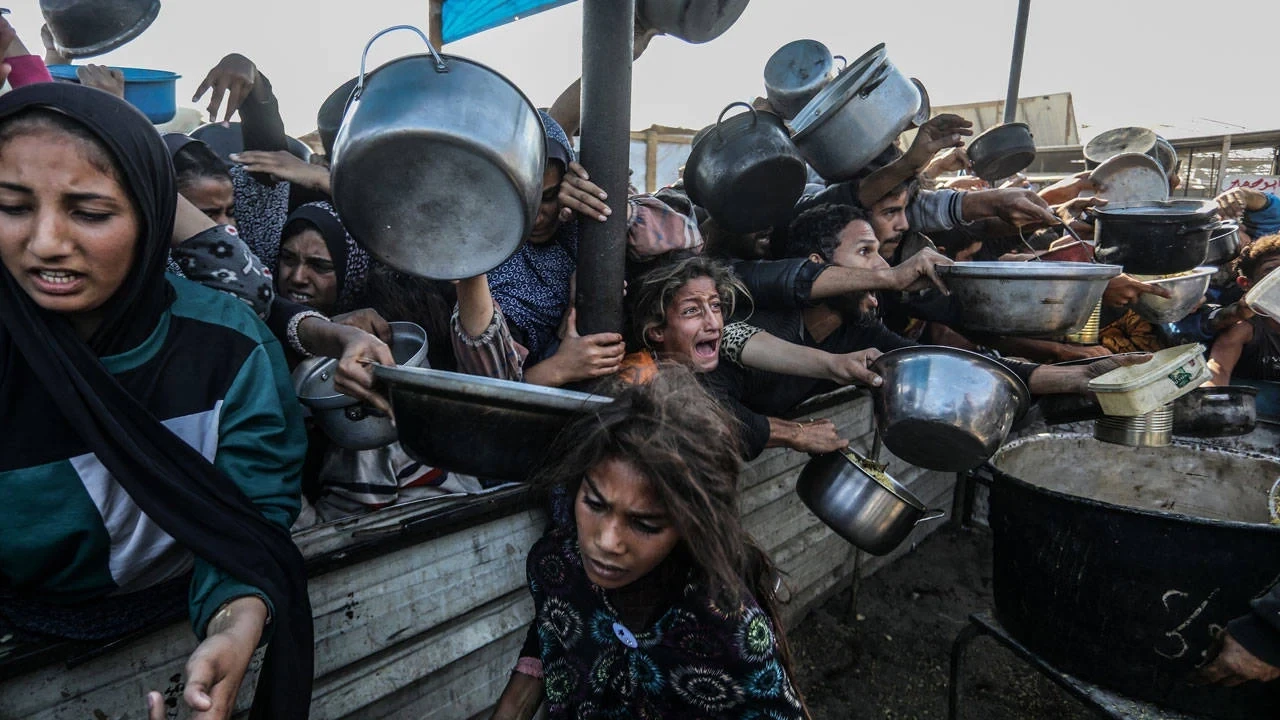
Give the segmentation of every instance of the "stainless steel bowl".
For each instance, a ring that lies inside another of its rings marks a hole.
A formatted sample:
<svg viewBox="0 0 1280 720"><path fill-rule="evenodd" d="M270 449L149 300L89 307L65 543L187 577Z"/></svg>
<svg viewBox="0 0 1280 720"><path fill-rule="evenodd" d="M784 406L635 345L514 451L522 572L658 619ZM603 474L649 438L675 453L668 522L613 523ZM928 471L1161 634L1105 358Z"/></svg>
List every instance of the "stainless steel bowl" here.
<svg viewBox="0 0 1280 720"><path fill-rule="evenodd" d="M329 439L340 447L356 450L365 450L386 446L397 439L396 429L390 418L370 406L333 388L339 360L331 358L313 358L300 363L293 373L296 391L300 402L311 409L316 423ZM427 359L427 336L422 327L410 322L392 322L392 354L398 364L413 367L421 366Z"/></svg>
<svg viewBox="0 0 1280 720"><path fill-rule="evenodd" d="M937 471L958 472L976 468L1000 447L1016 420L1027 411L1031 395L1021 379L1005 366L985 356L953 348L937 346L918 346L891 351L879 357L870 368L885 381L873 394L876 417L886 447L898 457L914 465Z"/></svg>
<svg viewBox="0 0 1280 720"><path fill-rule="evenodd" d="M803 468L797 481L796 492L808 508L836 533L859 548L874 555L884 555L896 549L918 523L944 517L946 512L939 510L930 511L915 495L884 472L872 473L867 470L868 461L849 449L815 456Z"/></svg>
<svg viewBox="0 0 1280 720"><path fill-rule="evenodd" d="M375 366L374 377L388 385L401 445L411 457L430 465L485 478L514 481L525 480L539 466L556 435L575 418L612 402L612 398L578 392L431 369Z"/></svg>
<svg viewBox="0 0 1280 720"><path fill-rule="evenodd" d="M1121 266L1071 262L962 262L936 268L960 305L962 325L969 330L1005 335L1059 337L1077 332L1084 328L1101 299L1109 281L1123 272Z"/></svg>
<svg viewBox="0 0 1280 720"><path fill-rule="evenodd" d="M1134 275L1138 280L1164 288L1172 294L1172 298L1165 298L1152 294L1142 294L1133 306L1134 311L1149 322L1159 324L1179 321L1191 313L1204 297L1217 267L1201 266L1186 274L1171 277Z"/></svg>

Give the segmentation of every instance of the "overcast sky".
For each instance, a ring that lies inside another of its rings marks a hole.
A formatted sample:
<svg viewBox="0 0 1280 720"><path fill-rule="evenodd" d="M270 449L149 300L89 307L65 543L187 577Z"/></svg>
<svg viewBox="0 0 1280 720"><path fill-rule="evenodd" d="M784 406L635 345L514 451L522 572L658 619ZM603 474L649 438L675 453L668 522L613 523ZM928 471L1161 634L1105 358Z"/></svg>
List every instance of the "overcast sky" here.
<svg viewBox="0 0 1280 720"><path fill-rule="evenodd" d="M1280 24L1280 3L1270 0L1240 0L1192 5L1151 0L1032 1L1021 96L1071 91L1082 140L1115 125L1146 125L1169 137L1280 128L1280 93L1273 88L1271 35ZM722 37L706 45L690 45L671 37L657 37L635 67L632 129L657 124L698 128L712 121L725 104L763 94L762 69L771 52L792 39L811 37L852 59L879 41L886 43L890 57L902 71L925 81L935 105L1004 99L1017 0L912 0L897 3L862 0L753 0L738 23ZM380 28L403 23L427 26L427 0L215 0L165 0L160 17L143 36L97 61L115 65L167 69L182 73L178 100L185 105L207 70L229 51L247 54L273 82L290 134L300 135L314 129L317 106L332 89L358 72L362 45ZM446 51L481 61L508 76L538 105L548 105L581 71L581 4L573 3L452 44ZM8 0L10 19L32 51L40 52L38 0ZM371 64L420 50L420 42L409 33L388 35L371 53Z"/></svg>

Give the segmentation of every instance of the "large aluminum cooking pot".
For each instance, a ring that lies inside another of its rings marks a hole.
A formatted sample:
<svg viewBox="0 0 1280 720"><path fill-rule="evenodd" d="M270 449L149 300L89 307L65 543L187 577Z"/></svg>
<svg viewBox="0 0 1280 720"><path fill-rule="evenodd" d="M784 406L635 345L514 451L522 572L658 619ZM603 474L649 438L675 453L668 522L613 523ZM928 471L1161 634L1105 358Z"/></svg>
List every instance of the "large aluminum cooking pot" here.
<svg viewBox="0 0 1280 720"><path fill-rule="evenodd" d="M957 263L936 268L959 305L962 325L969 330L1005 335L1058 337L1078 332L1087 324L1094 309L1102 298L1108 282L1123 272L1120 266L1078 262L975 262Z"/></svg>
<svg viewBox="0 0 1280 720"><path fill-rule="evenodd" d="M340 447L355 450L367 450L385 446L395 441L397 436L395 425L385 414L335 389L334 383L339 359L321 357L309 359L299 364L293 374L296 392L301 403L310 408L317 425L332 442ZM410 322L391 322L390 326L392 331L391 352L397 364L417 368L426 362L428 349L427 336L422 327Z"/></svg>
<svg viewBox="0 0 1280 720"><path fill-rule="evenodd" d="M791 41L773 53L763 70L767 97L772 107L785 119L794 118L817 93L838 75L835 59L846 60L841 56L833 56L829 49L821 42L809 39Z"/></svg>
<svg viewBox="0 0 1280 720"><path fill-rule="evenodd" d="M1090 682L1197 717L1238 720L1274 717L1280 702L1280 683L1250 683L1236 688L1192 687L1186 684L1188 673L1206 661L1217 633L1232 619L1250 613L1250 601L1275 583L1280 567L1280 526L1268 525L1267 492L1280 474L1280 459L1179 441L1165 448L1124 448L1081 435L1039 435L1010 442L994 456L989 521L993 534L993 586L996 616L1014 637L1055 667Z"/></svg>
<svg viewBox="0 0 1280 720"><path fill-rule="evenodd" d="M932 470L954 472L972 469L990 457L1002 444L1015 422L1029 407L1030 395L1023 381L1004 365L979 354L948 347L934 346L917 346L892 351L882 355L869 368L884 379L883 385L873 391L875 414L885 447L906 462Z"/></svg>
<svg viewBox="0 0 1280 720"><path fill-rule="evenodd" d="M437 53L420 29L398 25L376 34L365 47L360 76L333 147L332 180L334 204L352 235L378 259L395 268L422 277L450 280L476 276L501 264L518 249L535 222L546 158L545 130L535 107L515 85L490 68L465 58ZM367 51L381 35L400 29L415 31L427 45L429 53L398 58L366 75Z"/></svg>
<svg viewBox="0 0 1280 720"><path fill-rule="evenodd" d="M979 178L992 182L1011 176L1025 169L1034 162L1036 155L1036 148L1033 135L1028 124L1019 122L1012 122L995 126L985 131L973 139L967 146L967 153L976 174Z"/></svg>
<svg viewBox="0 0 1280 720"><path fill-rule="evenodd" d="M690 200L707 210L718 223L731 232L738 234L755 233L788 220L805 187L806 169L781 119L771 113L758 111L746 103L736 102L724 109L715 125L700 133L695 139L685 167L684 180ZM744 107L748 111L725 120L725 114L735 107Z"/></svg>
<svg viewBox="0 0 1280 720"><path fill-rule="evenodd" d="M1171 200L1128 205L1123 207L1094 207L1095 223L1096 258L1100 262L1121 265L1127 273L1161 275L1185 272L1203 264L1207 256L1210 237L1217 224L1215 217L1217 206L1213 201L1189 200Z"/></svg>
<svg viewBox="0 0 1280 720"><path fill-rule="evenodd" d="M41 11L53 37L56 49L67 58L84 58L103 54L122 46L138 36L148 28L156 18L160 10L160 0L40 0Z"/></svg>
<svg viewBox="0 0 1280 720"><path fill-rule="evenodd" d="M831 182L849 179L895 142L898 135L914 123L920 123L924 101L919 85L904 75L889 60L881 44L857 60L813 98L792 122L795 143L801 154L823 178Z"/></svg>
<svg viewBox="0 0 1280 720"><path fill-rule="evenodd" d="M916 496L871 461L846 448L840 451L816 456L804 466L797 481L796 492L808 508L836 533L859 548L874 555L883 555L895 550L919 523L944 517L945 511L928 509Z"/></svg>
<svg viewBox="0 0 1280 720"><path fill-rule="evenodd" d="M610 398L585 393L431 369L376 366L374 376L388 386L401 445L410 456L429 465L479 477L511 481L525 480L542 462L546 452L558 433L576 417L614 401Z"/></svg>
<svg viewBox="0 0 1280 720"><path fill-rule="evenodd" d="M637 0L636 9L637 22L641 27L655 30L697 44L708 42L720 36L736 22L748 5L749 0Z"/></svg>

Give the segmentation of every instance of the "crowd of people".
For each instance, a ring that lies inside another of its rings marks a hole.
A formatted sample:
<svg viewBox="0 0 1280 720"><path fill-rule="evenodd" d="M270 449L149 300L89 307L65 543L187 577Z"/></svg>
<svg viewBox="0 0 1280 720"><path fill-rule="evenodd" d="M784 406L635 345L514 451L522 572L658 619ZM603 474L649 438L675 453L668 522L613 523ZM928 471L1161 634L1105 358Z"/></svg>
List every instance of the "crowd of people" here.
<svg viewBox="0 0 1280 720"><path fill-rule="evenodd" d="M0 473L10 500L0 514L0 633L25 638L108 639L134 632L185 603L199 644L187 665L185 704L208 717L228 717L254 649L270 641L255 700L256 717L307 717L312 674L311 618L303 563L289 530L402 501L413 488L480 489L487 481L420 466L396 447L354 453L331 445L304 418L289 372L309 356L338 358L337 389L386 412L391 410L370 366L392 363L389 321L411 321L426 330L431 368L616 396L614 403L573 425L533 479L563 501L527 562L537 615L495 718L529 718L544 702L551 717L590 716L588 709L623 703L642 717L807 717L776 606L776 571L740 525L737 480L742 464L771 446L822 454L848 445L832 422L787 419L798 403L844 385L881 386L870 365L884 352L921 343L953 346L998 356L1037 394L1084 393L1090 378L1146 357L1116 352L1152 352L1189 336L1210 342L1214 382L1280 381L1280 325L1250 311L1242 292L1280 265L1280 198L1239 188L1219 197L1223 216L1243 218L1244 249L1201 308L1175 327L1151 327L1129 308L1139 295L1167 291L1122 274L1107 289L1100 346L971 334L960 324L936 267L970 259L1020 260L1062 244L1060 220L1089 236L1090 184L1082 175L1036 191L1016 179L1001 188L941 174L964 169L969 122L948 114L928 121L905 150L891 146L853 180L811 186L788 220L747 235L729 233L690 201L681 183L627 199L626 324L616 332L580 335L572 300L583 224L605 221L611 210L572 146L579 123L576 83L542 115L548 152L536 222L516 254L486 274L452 283L411 276L381 264L348 232L331 202L328 160L352 82L317 104L320 145L308 159L292 152L269 80L249 58L228 54L200 84L211 120L239 118L244 146L225 156L194 135L162 135L123 99L123 83L109 68L83 68L79 84L53 82L44 64L0 21L9 90L0 100L0 408L7 419ZM1264 675L1276 676L1276 631L1241 636ZM160 696L151 693L151 717L164 717ZM1088 365L1054 366L1053 362L1097 357Z"/></svg>

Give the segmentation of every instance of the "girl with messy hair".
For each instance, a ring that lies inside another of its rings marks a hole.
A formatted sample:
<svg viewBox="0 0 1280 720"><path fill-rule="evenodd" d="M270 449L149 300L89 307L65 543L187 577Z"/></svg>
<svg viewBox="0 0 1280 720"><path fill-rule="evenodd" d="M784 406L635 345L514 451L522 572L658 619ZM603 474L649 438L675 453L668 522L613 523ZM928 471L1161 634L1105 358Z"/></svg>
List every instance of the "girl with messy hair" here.
<svg viewBox="0 0 1280 720"><path fill-rule="evenodd" d="M649 383L621 388L614 402L566 428L547 457L556 458L537 475L541 483L562 489L572 501L572 522L552 528L529 552L527 570L536 615L519 661L492 717L530 719L545 699L549 718L624 716L642 718L808 718L803 702L793 686L789 649L782 633L775 592L779 577L767 555L753 542L740 521L738 482L741 459L732 422L683 366L664 365Z"/></svg>

